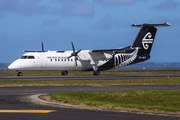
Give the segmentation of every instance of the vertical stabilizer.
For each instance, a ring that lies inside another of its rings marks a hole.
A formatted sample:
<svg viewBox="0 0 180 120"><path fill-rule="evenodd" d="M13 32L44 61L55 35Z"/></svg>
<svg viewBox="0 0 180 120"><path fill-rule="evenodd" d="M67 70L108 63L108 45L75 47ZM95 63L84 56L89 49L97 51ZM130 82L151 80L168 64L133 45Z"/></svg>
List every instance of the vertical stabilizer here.
<svg viewBox="0 0 180 120"><path fill-rule="evenodd" d="M143 54L149 55L151 51L152 46L154 41L157 29L157 28L154 27L168 26L172 26L170 24L166 23L163 24L151 24L135 25L134 24L131 26L136 27L141 27L141 28L134 41L131 47L133 48L137 48L138 46L139 50L138 55L145 55Z"/></svg>

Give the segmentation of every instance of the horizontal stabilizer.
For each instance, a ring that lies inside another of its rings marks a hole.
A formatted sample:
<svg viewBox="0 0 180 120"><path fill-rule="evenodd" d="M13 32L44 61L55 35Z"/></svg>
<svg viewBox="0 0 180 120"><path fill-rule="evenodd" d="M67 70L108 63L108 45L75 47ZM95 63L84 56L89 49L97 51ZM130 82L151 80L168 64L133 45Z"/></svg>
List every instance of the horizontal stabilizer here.
<svg viewBox="0 0 180 120"><path fill-rule="evenodd" d="M123 54L125 50L132 50L134 48L129 48L132 46L128 46L126 47L115 49L111 49L97 50L93 50L88 53L107 53L111 54L115 52L119 52L119 53L123 52Z"/></svg>
<svg viewBox="0 0 180 120"><path fill-rule="evenodd" d="M149 26L159 27L168 26L172 26L170 24L165 22L164 24L145 24ZM139 27L140 29L143 25L142 24L140 25L133 24L130 26L135 27Z"/></svg>

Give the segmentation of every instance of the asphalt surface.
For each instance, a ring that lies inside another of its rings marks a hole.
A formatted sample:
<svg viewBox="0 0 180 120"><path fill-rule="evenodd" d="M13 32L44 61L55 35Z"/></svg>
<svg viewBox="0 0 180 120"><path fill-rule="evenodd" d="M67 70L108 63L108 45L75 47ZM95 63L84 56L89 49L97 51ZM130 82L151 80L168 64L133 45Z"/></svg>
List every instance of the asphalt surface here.
<svg viewBox="0 0 180 120"><path fill-rule="evenodd" d="M164 75L166 74L159 75L161 74L156 74L154 75L101 75L97 76L91 75L76 75L60 76L0 76L0 81L5 80L37 80L35 79L39 80L52 79L58 79L71 80L75 80L80 79L82 80L87 79L85 80L90 79L129 79L144 78L168 78L166 77L174 78L180 78L180 74L172 74Z"/></svg>
<svg viewBox="0 0 180 120"><path fill-rule="evenodd" d="M57 105L53 105L42 103L36 102L30 98L31 95L42 94L52 93L54 92L75 91L87 91L108 90L171 90L180 89L180 85L124 85L120 86L110 86L100 87L94 86L96 87L88 86L72 86L40 87L0 87L0 110L55 110L55 112L45 113L0 113L0 119L5 120L50 120L48 119L57 120L55 119L62 120L118 120L152 120L179 120L180 118L179 117L165 116L154 115L140 114L121 112L104 111L98 110L83 109L69 108L64 107ZM79 76L78 77L84 78L87 76ZM110 77L115 78L114 76L110 76ZM75 76L69 76L70 78ZM128 75L124 77L128 78Z"/></svg>

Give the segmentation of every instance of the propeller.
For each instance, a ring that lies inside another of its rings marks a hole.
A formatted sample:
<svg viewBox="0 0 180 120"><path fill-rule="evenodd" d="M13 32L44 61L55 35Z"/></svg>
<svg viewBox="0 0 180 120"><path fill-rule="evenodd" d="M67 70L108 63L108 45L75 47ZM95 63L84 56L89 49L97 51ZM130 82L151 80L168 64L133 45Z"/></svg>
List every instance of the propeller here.
<svg viewBox="0 0 180 120"><path fill-rule="evenodd" d="M43 41L42 44L42 52L46 52L44 50Z"/></svg>
<svg viewBox="0 0 180 120"><path fill-rule="evenodd" d="M78 54L82 49L81 49L76 52L74 47L73 42L71 42L73 50L73 51L69 57L68 58L68 59L74 56L75 58L76 67L79 67L77 66Z"/></svg>

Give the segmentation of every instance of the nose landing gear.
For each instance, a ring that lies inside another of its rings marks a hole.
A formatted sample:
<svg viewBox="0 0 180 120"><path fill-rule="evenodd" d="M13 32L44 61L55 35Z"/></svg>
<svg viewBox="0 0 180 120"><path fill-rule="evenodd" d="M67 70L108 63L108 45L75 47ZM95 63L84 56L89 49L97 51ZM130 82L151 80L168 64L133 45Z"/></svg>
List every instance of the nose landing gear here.
<svg viewBox="0 0 180 120"><path fill-rule="evenodd" d="M18 71L17 76L22 76L23 75L22 72Z"/></svg>

